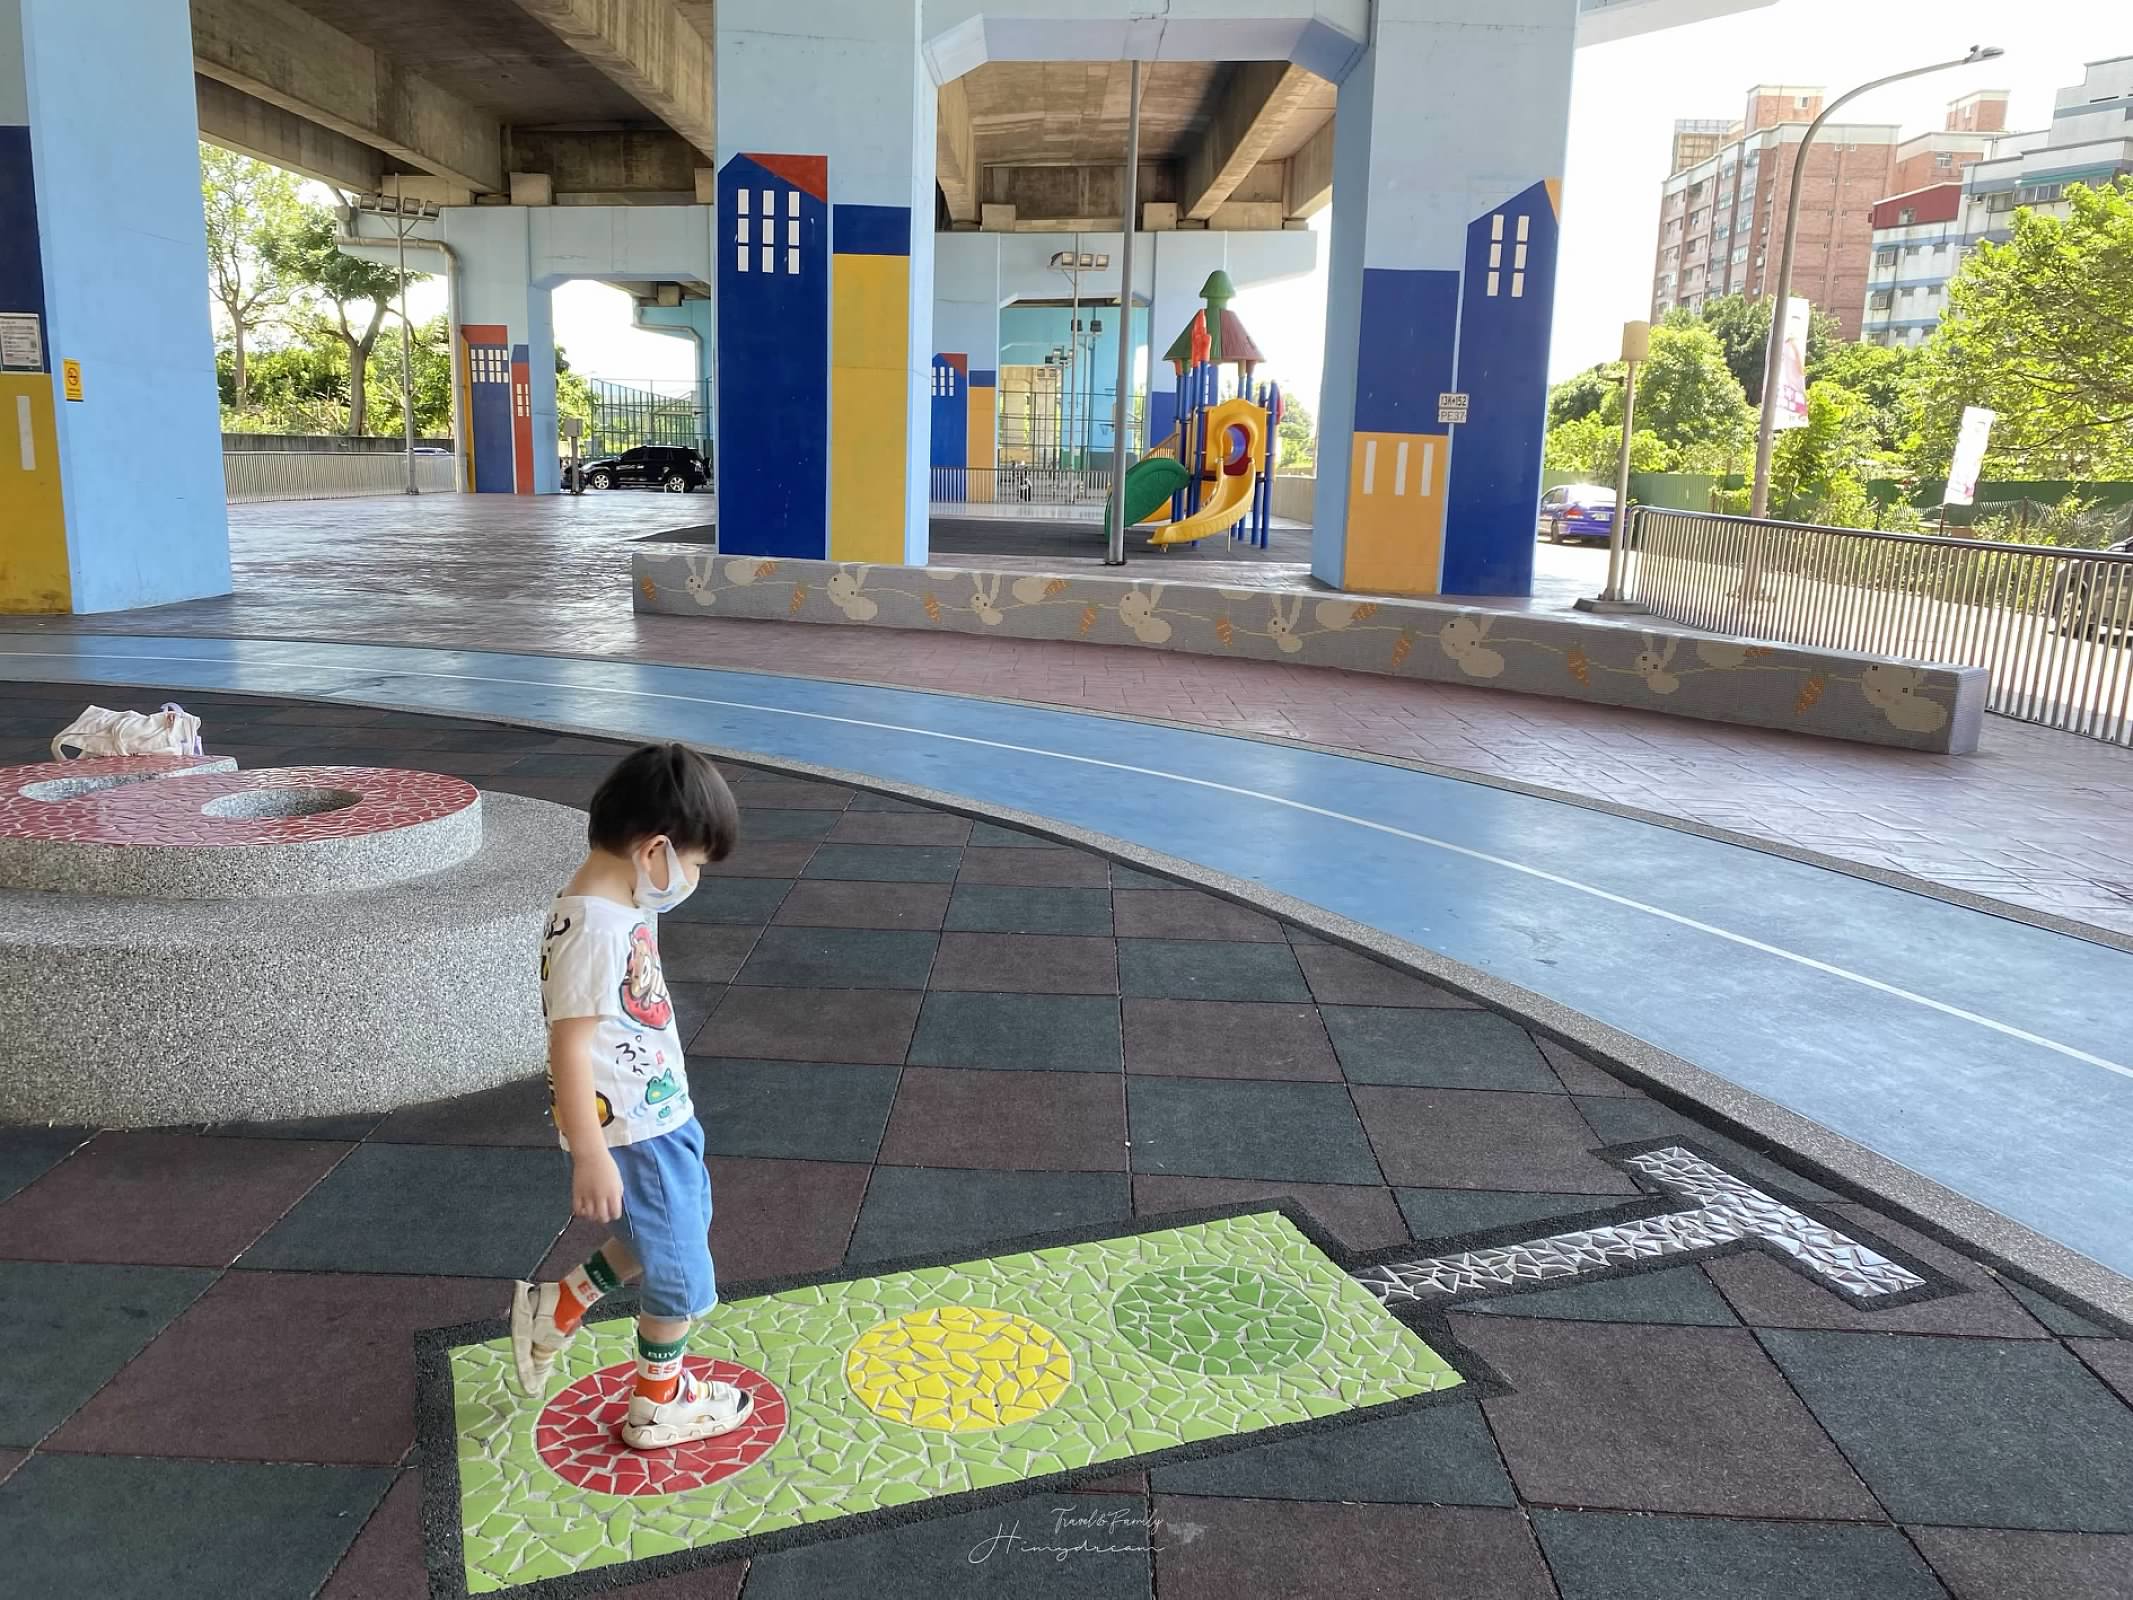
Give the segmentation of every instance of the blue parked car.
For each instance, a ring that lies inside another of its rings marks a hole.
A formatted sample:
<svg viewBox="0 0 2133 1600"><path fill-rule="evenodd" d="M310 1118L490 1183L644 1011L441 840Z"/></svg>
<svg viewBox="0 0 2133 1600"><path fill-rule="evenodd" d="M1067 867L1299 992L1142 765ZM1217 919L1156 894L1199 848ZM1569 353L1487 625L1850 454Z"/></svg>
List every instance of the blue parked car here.
<svg viewBox="0 0 2133 1600"><path fill-rule="evenodd" d="M1542 497L1539 506L1537 530L1540 538L1554 542L1595 540L1604 542L1611 537L1616 511L1616 495L1612 488L1589 484L1571 484L1548 489Z"/></svg>

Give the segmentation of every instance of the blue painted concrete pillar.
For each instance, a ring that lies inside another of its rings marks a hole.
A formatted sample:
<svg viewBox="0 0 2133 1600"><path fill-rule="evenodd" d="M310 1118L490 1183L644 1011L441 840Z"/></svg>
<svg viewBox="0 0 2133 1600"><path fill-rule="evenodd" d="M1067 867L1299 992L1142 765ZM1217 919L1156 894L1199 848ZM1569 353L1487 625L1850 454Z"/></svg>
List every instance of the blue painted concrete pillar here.
<svg viewBox="0 0 2133 1600"><path fill-rule="evenodd" d="M714 406L720 547L731 552L885 563L921 563L926 559L932 340L935 88L920 56L922 0L820 0L797 11L790 0L722 0L716 12L718 194L714 217L717 397Z"/></svg>
<svg viewBox="0 0 2133 1600"><path fill-rule="evenodd" d="M1377 0L1370 46L1338 91L1327 335L1314 518L1314 575L1346 590L1410 594L1529 594L1556 264L1561 167L1566 141L1577 0Z"/></svg>
<svg viewBox="0 0 2133 1600"><path fill-rule="evenodd" d="M445 234L460 264L456 312L457 429L465 489L475 493L555 494L560 491L560 480L551 279L536 276L535 209L500 207L453 207L446 216Z"/></svg>
<svg viewBox="0 0 2133 1600"><path fill-rule="evenodd" d="M209 321L188 10L116 0L0 0L0 612L86 613L158 605L229 592L231 578L212 335Z"/></svg>

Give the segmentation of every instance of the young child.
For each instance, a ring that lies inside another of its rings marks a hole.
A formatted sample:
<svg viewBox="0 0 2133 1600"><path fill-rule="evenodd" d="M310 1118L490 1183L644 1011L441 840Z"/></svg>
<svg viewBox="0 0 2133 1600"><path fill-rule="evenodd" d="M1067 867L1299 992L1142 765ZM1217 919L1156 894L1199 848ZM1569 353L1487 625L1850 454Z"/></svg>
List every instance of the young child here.
<svg viewBox="0 0 2133 1600"><path fill-rule="evenodd" d="M655 1449L729 1432L747 1419L753 1399L732 1384L698 1381L683 1368L690 1325L711 1311L718 1297L707 1237L712 1205L702 1134L689 1095L683 1049L658 956L656 921L694 892L702 866L727 856L737 839L735 799L708 760L677 743L637 749L603 781L590 803L588 857L554 902L541 948L542 999L549 1035L550 1092L559 1136L572 1161L572 1210L579 1217L615 1225L616 1233L581 1266L554 1283L517 1283L510 1321L519 1384L529 1396L543 1396L555 1362L595 1302L629 1281L641 1283L636 1382L621 1436L631 1448Z"/></svg>

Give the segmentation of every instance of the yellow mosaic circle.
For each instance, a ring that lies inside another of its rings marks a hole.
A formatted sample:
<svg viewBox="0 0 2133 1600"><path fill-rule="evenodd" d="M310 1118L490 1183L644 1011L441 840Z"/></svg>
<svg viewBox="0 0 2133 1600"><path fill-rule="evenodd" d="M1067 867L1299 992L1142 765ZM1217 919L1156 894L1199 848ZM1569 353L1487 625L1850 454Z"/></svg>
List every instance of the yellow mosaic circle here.
<svg viewBox="0 0 2133 1600"><path fill-rule="evenodd" d="M1051 1331L1025 1317L993 1309L949 1305L910 1313L876 1324L855 1340L846 1357L845 1372L851 1390L870 1411L888 1420L950 1433L975 1432L1031 1420L1059 1401L1072 1381L1072 1359L1066 1347Z"/></svg>

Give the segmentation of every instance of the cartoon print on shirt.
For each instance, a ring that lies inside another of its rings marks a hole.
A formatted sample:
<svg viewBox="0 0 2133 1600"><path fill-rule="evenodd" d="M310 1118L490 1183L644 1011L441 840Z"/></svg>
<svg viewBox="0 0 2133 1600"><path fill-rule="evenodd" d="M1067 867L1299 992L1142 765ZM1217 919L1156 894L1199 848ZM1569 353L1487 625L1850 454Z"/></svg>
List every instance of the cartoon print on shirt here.
<svg viewBox="0 0 2133 1600"><path fill-rule="evenodd" d="M648 1083L645 1092L645 1105L656 1106L672 1100L682 1092L677 1074L669 1067Z"/></svg>
<svg viewBox="0 0 2133 1600"><path fill-rule="evenodd" d="M648 925L640 923L631 931L629 955L620 992L620 1002L625 1015L646 1028L663 1029L672 1021L673 1011L653 937Z"/></svg>
<svg viewBox="0 0 2133 1600"><path fill-rule="evenodd" d="M542 939L540 963L540 979L542 987L542 1014L545 1022L548 1012L546 989L550 977L551 967L552 947L556 940L569 932L573 925L572 920L568 917L552 913Z"/></svg>
<svg viewBox="0 0 2133 1600"><path fill-rule="evenodd" d="M605 1128L615 1120L612 1104L607 1094L595 1091L596 1108L600 1126ZM548 1112L551 1122L557 1122L553 1072L545 1073L548 1090Z"/></svg>

